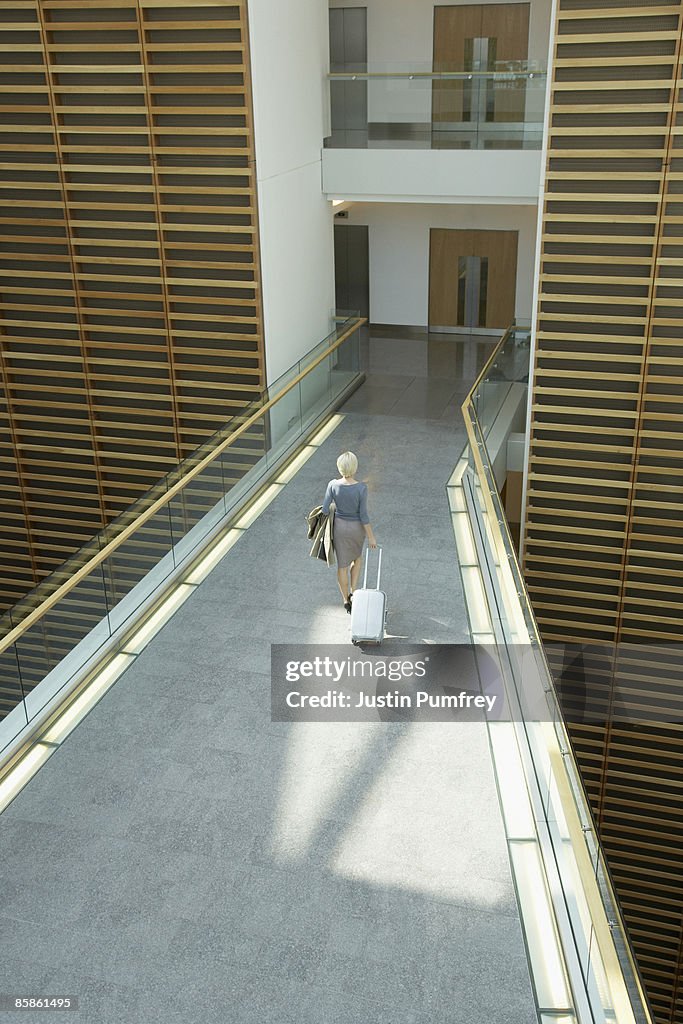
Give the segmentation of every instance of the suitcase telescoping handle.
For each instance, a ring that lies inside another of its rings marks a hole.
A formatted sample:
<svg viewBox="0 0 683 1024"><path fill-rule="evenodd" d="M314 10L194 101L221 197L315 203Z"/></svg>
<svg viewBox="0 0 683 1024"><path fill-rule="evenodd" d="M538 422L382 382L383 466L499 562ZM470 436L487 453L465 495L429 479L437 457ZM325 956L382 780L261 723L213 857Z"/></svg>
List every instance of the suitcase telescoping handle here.
<svg viewBox="0 0 683 1024"><path fill-rule="evenodd" d="M382 555L382 550L381 546L377 546L378 555L377 576L377 580L375 589L380 590L380 579ZM368 566L369 560L369 553L371 549L368 547L366 555L363 585L363 590L367 589Z"/></svg>

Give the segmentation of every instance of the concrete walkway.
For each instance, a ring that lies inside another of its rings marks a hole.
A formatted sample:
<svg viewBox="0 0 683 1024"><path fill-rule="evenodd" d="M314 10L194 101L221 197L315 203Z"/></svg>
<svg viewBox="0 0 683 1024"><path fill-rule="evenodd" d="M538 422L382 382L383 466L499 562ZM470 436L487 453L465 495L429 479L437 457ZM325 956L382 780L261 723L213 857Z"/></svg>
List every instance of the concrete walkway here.
<svg viewBox="0 0 683 1024"><path fill-rule="evenodd" d="M444 485L465 442L457 410L465 381L389 380L373 376L351 400L344 421L0 818L0 991L80 996L79 1014L22 1013L25 1023L71 1020L96 1024L268 1024L532 1024L536 1017L484 726L470 723L273 724L270 720L270 642L346 643L349 627L332 571L308 557L303 514L321 498L340 450L357 452L377 538L384 546L390 634L410 641L459 642L468 638Z"/></svg>

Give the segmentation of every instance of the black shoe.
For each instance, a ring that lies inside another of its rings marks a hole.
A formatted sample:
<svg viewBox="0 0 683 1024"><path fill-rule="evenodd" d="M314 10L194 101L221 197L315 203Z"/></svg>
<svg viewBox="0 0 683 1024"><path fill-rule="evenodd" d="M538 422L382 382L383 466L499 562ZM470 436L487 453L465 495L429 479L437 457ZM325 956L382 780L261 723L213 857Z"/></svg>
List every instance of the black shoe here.
<svg viewBox="0 0 683 1024"><path fill-rule="evenodd" d="M344 602L344 608L350 615L352 607L351 600L347 600L349 601Z"/></svg>

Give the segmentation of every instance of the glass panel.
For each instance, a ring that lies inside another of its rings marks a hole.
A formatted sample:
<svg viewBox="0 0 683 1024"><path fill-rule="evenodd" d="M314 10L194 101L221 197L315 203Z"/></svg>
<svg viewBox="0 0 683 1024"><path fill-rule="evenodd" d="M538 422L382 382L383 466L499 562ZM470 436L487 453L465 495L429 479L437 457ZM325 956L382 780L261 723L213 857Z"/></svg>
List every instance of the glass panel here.
<svg viewBox="0 0 683 1024"><path fill-rule="evenodd" d="M598 850L596 878L607 910L613 938L619 959L630 991L634 996L634 1005L638 1006L637 997L642 998L642 986L635 965L635 958L627 932L620 925L620 916L602 852ZM595 982L603 998L603 1004L606 1008L606 1019L611 1022L617 1020L612 1004L613 999L604 978L602 961L599 963L591 957L591 969L595 977ZM644 1016L637 1016L638 1024L645 1020Z"/></svg>
<svg viewBox="0 0 683 1024"><path fill-rule="evenodd" d="M475 113L476 107L473 94L474 94L475 82L472 76L468 76L462 83L462 120L469 123L476 117ZM464 69L470 71L474 70L475 54L475 40L471 38L464 39ZM445 88L452 92L459 89L459 84L453 83L452 86L449 82Z"/></svg>
<svg viewBox="0 0 683 1024"><path fill-rule="evenodd" d="M301 403L301 384L297 383L277 404L268 414L268 444L267 459L268 465L272 465L285 452L290 448L301 435L303 427Z"/></svg>
<svg viewBox="0 0 683 1024"><path fill-rule="evenodd" d="M509 433L511 429L518 431L523 430L526 411L526 394L528 386L528 376L530 341L530 332L525 328L518 328L509 333L488 370L478 389L479 398L476 409L477 415L484 438L488 438L493 428L506 400L514 389L517 393L517 400L514 406L510 408L510 415L515 417L520 422L507 424L504 429ZM481 273L485 278L487 291L488 279L488 268Z"/></svg>
<svg viewBox="0 0 683 1024"><path fill-rule="evenodd" d="M465 326L466 306L467 270L468 264L468 260L466 256L458 256L457 284L457 324L461 326Z"/></svg>
<svg viewBox="0 0 683 1024"><path fill-rule="evenodd" d="M253 484L265 471L267 466L268 422L270 413L266 413L245 429L219 457L222 469L226 508L227 512L236 505Z"/></svg>
<svg viewBox="0 0 683 1024"><path fill-rule="evenodd" d="M351 310L337 309L333 318L333 322L330 333L341 330L344 331L348 330L352 325L353 320L360 318L360 314L359 310ZM357 335L360 331L353 332Z"/></svg>
<svg viewBox="0 0 683 1024"><path fill-rule="evenodd" d="M17 640L17 651L23 686L26 692L27 719L32 720L60 690L100 649L110 638L109 606L101 563L66 594Z"/></svg>
<svg viewBox="0 0 683 1024"><path fill-rule="evenodd" d="M332 398L335 399L341 395L345 389L356 377L360 371L360 332L356 331L341 344L330 357L331 364L330 373L330 382Z"/></svg>
<svg viewBox="0 0 683 1024"><path fill-rule="evenodd" d="M24 694L18 660L16 646L12 645L0 655L0 752L5 747L18 735L28 722L24 700ZM6 635L9 630L5 629L2 634Z"/></svg>
<svg viewBox="0 0 683 1024"><path fill-rule="evenodd" d="M12 606L3 618L3 628L7 631L14 625L18 625L22 621L69 579L100 551L101 539L100 534L95 534L92 539L87 542L23 598Z"/></svg>
<svg viewBox="0 0 683 1024"><path fill-rule="evenodd" d="M104 561L104 575L112 631L120 627L168 576L174 568L173 546L174 530L170 508L164 505L142 524ZM133 522L156 501L167 493L167 481L163 479L157 487L116 520L104 533L105 541L115 538L126 525ZM178 535L182 535L180 525L176 524Z"/></svg>
<svg viewBox="0 0 683 1024"><path fill-rule="evenodd" d="M329 356L324 359L301 380L301 405L302 425L304 430L309 425L329 406L332 396L331 371L331 357Z"/></svg>
<svg viewBox="0 0 683 1024"><path fill-rule="evenodd" d="M617 1024L618 1018L615 1010L613 996L598 945L593 934L591 945L587 977L587 984L591 997L592 1006L598 1009L594 1016L598 1024Z"/></svg>
<svg viewBox="0 0 683 1024"><path fill-rule="evenodd" d="M477 38L464 41L463 61L434 68L426 64L373 64L366 74L340 64L330 76L331 101L337 112L332 122L332 134L325 142L326 146L356 148L396 146L401 149L407 142L413 148L497 149L541 149L547 75L537 62L497 60L497 40ZM346 90L360 90L367 99L355 104L356 116L351 123L346 113L350 93Z"/></svg>
<svg viewBox="0 0 683 1024"><path fill-rule="evenodd" d="M178 495L172 498L169 505L175 565L180 564L185 556L197 546L226 514L225 487L222 459L215 458L188 481ZM214 438L183 463L177 474L171 474L166 480L169 489L195 469L215 450L217 442Z"/></svg>
<svg viewBox="0 0 683 1024"><path fill-rule="evenodd" d="M481 87L484 94L483 109L486 122L492 122L496 120L495 91L495 83L492 75L490 76L482 76L481 81ZM489 38L484 41L486 44L486 50L482 55L485 61L486 70L490 72L495 72L496 66L497 40L494 38Z"/></svg>
<svg viewBox="0 0 683 1024"><path fill-rule="evenodd" d="M592 933L592 922L591 911L578 869L577 861L561 804L555 778L551 777L550 784L550 799L547 816L556 859L562 882L565 903L571 922L575 946L584 978L588 978Z"/></svg>
<svg viewBox="0 0 683 1024"><path fill-rule="evenodd" d="M552 911L537 842L510 842L509 850L520 895L520 906L534 977L537 1000L540 1005L547 1008L565 1008L571 1005L570 987L566 974L564 958Z"/></svg>
<svg viewBox="0 0 683 1024"><path fill-rule="evenodd" d="M486 326L488 289L488 257L480 257L479 280L479 302L477 326Z"/></svg>

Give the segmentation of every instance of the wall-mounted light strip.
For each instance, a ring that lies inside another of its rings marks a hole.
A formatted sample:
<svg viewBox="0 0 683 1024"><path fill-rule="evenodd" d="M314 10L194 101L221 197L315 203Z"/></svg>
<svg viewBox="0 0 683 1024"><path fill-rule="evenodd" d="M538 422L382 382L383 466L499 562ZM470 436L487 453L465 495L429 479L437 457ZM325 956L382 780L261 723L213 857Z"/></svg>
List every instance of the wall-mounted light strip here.
<svg viewBox="0 0 683 1024"><path fill-rule="evenodd" d="M509 843L512 866L519 895L519 901L525 934L538 1001L545 1012L556 1008L566 1012L572 1004L562 953L538 844L535 838L525 841L514 840Z"/></svg>
<svg viewBox="0 0 683 1024"><path fill-rule="evenodd" d="M111 661L94 676L91 681L71 704L67 705L65 709L41 737L41 741L55 744L59 744L85 716L134 660L134 656L129 653L119 653Z"/></svg>
<svg viewBox="0 0 683 1024"><path fill-rule="evenodd" d="M333 414L313 436L308 443L310 446L317 447L321 446L326 439L331 435L344 420L343 414Z"/></svg>
<svg viewBox="0 0 683 1024"><path fill-rule="evenodd" d="M213 545L185 578L184 583L191 585L197 585L203 581L239 539L243 535L243 530L231 528L224 536Z"/></svg>
<svg viewBox="0 0 683 1024"><path fill-rule="evenodd" d="M194 587L189 580L178 584L136 632L128 638L123 648L124 653L138 655L172 616L175 612L194 591Z"/></svg>
<svg viewBox="0 0 683 1024"><path fill-rule="evenodd" d="M10 803L53 752L53 747L40 743L36 743L7 775L0 781L0 813Z"/></svg>
<svg viewBox="0 0 683 1024"><path fill-rule="evenodd" d="M297 456L279 473L274 482L278 484L285 484L291 480L298 472L303 465L309 460L318 448L310 444L305 446Z"/></svg>
<svg viewBox="0 0 683 1024"><path fill-rule="evenodd" d="M239 530L246 530L279 495L284 485L275 483L271 483L264 491L247 509L234 523L234 527Z"/></svg>

